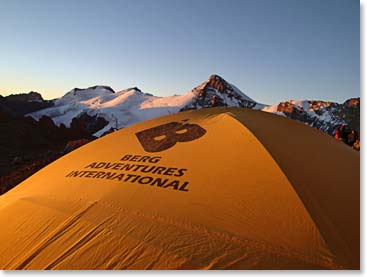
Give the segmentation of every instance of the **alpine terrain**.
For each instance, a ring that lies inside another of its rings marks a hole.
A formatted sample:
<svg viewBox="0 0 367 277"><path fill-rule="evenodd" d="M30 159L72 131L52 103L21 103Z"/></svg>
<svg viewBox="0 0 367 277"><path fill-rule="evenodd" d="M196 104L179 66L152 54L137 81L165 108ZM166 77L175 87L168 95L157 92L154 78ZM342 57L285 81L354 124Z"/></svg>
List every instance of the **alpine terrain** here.
<svg viewBox="0 0 367 277"><path fill-rule="evenodd" d="M58 125L63 124L69 128L74 120L82 117L87 118L90 126L98 125L99 129L94 128L94 136L99 136L112 129L119 129L152 118L191 109L197 109L221 106L227 106L244 107L273 113L300 121L306 124L319 129L329 134L333 134L337 127L343 124L359 131L359 109L360 103L359 98L349 99L342 104L317 100L289 100L273 105L265 105L254 100L245 94L234 85L226 81L221 77L214 74L209 79L185 94L165 97L158 97L149 93L145 93L136 87L116 92L108 86L96 86L85 89L76 88L67 93L63 97L53 100L53 106L27 114L37 120L44 116L48 116Z"/></svg>
<svg viewBox="0 0 367 277"><path fill-rule="evenodd" d="M265 105L254 100L245 94L235 86L217 75L211 75L209 79L185 94L165 97L159 97L146 93L135 87L116 92L109 86L96 86L85 89L75 88L60 98L52 100L44 100L40 93L34 92L5 96L0 96L0 194L4 193L49 163L76 148L98 137L118 129L152 118L191 109L199 109L223 106L229 106L242 107L264 111L297 120L332 135L340 131L340 136L346 138L348 133L336 129L342 124L359 132L360 98L350 98L342 104L317 100L289 100L273 105Z"/></svg>

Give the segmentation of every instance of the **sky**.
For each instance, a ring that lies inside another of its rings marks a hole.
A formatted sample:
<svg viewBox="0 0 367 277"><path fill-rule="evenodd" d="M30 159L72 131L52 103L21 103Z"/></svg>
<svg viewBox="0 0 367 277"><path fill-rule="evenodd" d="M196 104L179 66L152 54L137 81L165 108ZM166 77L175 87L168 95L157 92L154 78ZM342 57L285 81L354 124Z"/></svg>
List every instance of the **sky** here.
<svg viewBox="0 0 367 277"><path fill-rule="evenodd" d="M13 93L38 91L47 99L60 97L75 87L83 88L96 85L109 85L116 91L135 86L146 92L161 96L185 93L209 78L214 72L234 84L250 97L259 102L270 104L289 99L318 99L341 102L348 98L360 95L359 35L360 5L358 0L181 0L124 0L33 1L0 0L0 94L4 96Z"/></svg>

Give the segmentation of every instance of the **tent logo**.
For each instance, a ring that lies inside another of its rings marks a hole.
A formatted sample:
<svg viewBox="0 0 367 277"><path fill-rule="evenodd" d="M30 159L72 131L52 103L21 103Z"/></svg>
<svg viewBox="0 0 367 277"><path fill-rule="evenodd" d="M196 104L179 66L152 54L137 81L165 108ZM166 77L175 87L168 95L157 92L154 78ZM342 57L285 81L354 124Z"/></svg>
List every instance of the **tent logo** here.
<svg viewBox="0 0 367 277"><path fill-rule="evenodd" d="M140 143L146 152L158 152L166 150L174 146L178 142L186 142L190 141L195 140L201 137L206 133L205 129L196 124L183 123L177 122L172 122L165 124L161 125L135 133Z"/></svg>

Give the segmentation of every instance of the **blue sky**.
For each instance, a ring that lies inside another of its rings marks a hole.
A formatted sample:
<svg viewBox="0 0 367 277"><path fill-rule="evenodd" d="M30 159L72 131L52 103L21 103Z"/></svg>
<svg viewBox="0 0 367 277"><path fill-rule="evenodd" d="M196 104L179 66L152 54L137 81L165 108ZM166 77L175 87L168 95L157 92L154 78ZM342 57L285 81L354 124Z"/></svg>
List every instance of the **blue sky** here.
<svg viewBox="0 0 367 277"><path fill-rule="evenodd" d="M359 0L214 0L152 0L116 1L110 0L92 1L36 1L0 0L0 94L5 95L33 90L41 93L47 99L58 97L75 87L86 87L98 84L109 85L117 91L132 86L137 86L146 92L161 96L185 93L208 78L210 74L217 73L257 101L270 104L285 99L321 99L341 102L350 97L359 96Z"/></svg>

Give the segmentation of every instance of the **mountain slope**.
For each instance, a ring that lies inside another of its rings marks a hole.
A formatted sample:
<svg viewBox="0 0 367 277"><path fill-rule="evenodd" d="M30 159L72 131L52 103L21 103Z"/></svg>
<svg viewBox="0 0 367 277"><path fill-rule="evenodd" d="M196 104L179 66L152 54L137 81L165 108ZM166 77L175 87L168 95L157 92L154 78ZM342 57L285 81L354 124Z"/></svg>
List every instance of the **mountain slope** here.
<svg viewBox="0 0 367 277"><path fill-rule="evenodd" d="M58 125L62 123L69 127L74 117L75 119L85 114L98 118L102 118L110 122L103 129L96 133L97 137L112 128L119 129L147 119L172 113L176 113L183 110L227 105L225 106L255 107L258 104L239 90L225 81L220 77L216 75L212 75L207 81L186 94L164 97L159 97L146 93L141 92L138 88L131 88L116 92L110 88L105 86L96 86L85 89L74 89L67 93L62 97L54 101L54 106L34 112L30 114L33 118L38 119L44 115L50 117Z"/></svg>
<svg viewBox="0 0 367 277"><path fill-rule="evenodd" d="M20 117L28 113L32 112L49 107L53 105L53 101L44 100L40 94L32 91L28 93L16 94L12 94L8 96L4 97L0 95L0 118L6 117L10 117L12 118L16 117Z"/></svg>
<svg viewBox="0 0 367 277"><path fill-rule="evenodd" d="M44 115L51 117L56 124L64 124L69 127L73 119L81 116L85 114L99 118L103 118L109 122L109 126L106 126L105 129L114 128L119 129L147 119L171 113L175 113L192 100L192 93L180 96L158 97L142 92L137 88L131 88L116 93L101 86L97 86L91 88L80 90L73 89L62 97L54 101L54 106L49 108L38 111L30 114L33 118L37 119Z"/></svg>
<svg viewBox="0 0 367 277"><path fill-rule="evenodd" d="M246 95L235 86L225 81L224 79L217 75L213 74L208 80L203 83L192 90L191 92L193 95L191 102L181 109L181 110L207 108L218 106L228 106L243 107L260 109L264 107L264 105L258 103Z"/></svg>
<svg viewBox="0 0 367 277"><path fill-rule="evenodd" d="M291 100L279 103L278 105L268 106L262 109L264 111L276 113L287 117L293 119L297 120L331 135L334 135L335 129L341 125L345 125L354 130L360 131L360 102L359 98L347 99L343 104L318 100L305 100L301 101Z"/></svg>
<svg viewBox="0 0 367 277"><path fill-rule="evenodd" d="M331 135L340 124L350 125L353 121L353 128L359 131L359 98L351 99L342 104L330 102L307 100L302 101L290 100L274 105L267 105L259 103L246 95L235 86L226 81L220 76L213 74L209 79L185 94L163 97L159 97L146 93L135 87L116 92L112 88L105 86L96 86L85 89L74 89L54 101L54 106L28 114L37 119L45 115L51 118L58 125L63 124L69 127L73 120L82 117L88 118L88 124L101 127L94 135L99 136L111 129L120 129L136 123L156 117L191 109L197 109L224 106L244 107L273 113L300 121L317 128Z"/></svg>

